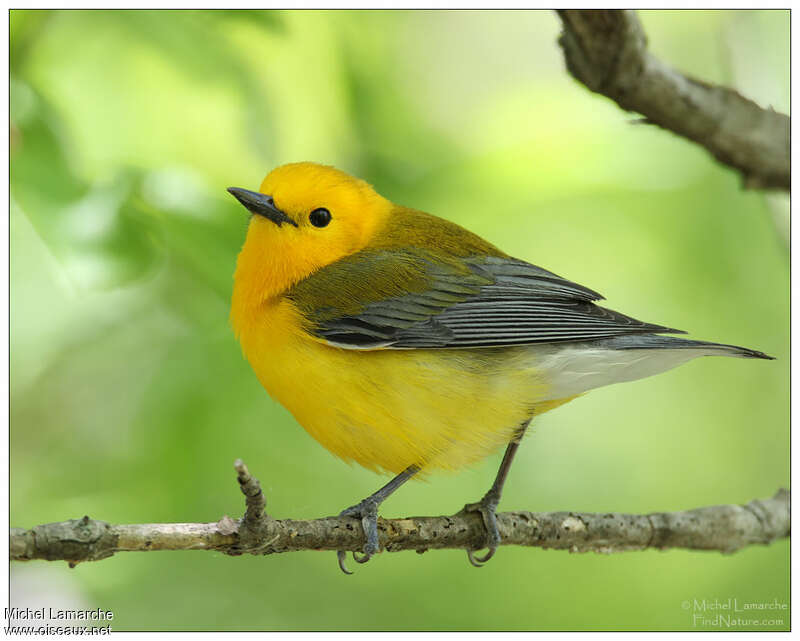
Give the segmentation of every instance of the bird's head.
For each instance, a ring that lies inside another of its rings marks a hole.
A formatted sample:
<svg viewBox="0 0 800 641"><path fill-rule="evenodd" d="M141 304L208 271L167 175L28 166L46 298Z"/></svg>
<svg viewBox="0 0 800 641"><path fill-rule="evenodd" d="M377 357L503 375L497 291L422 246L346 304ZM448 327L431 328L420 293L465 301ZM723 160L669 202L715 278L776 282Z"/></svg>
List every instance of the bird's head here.
<svg viewBox="0 0 800 641"><path fill-rule="evenodd" d="M228 189L252 214L245 243L238 260L234 284L252 291L250 296L263 300L282 293L315 271L365 247L389 214L392 205L365 182L332 167L308 162L281 165L266 176L258 192L233 187Z"/></svg>

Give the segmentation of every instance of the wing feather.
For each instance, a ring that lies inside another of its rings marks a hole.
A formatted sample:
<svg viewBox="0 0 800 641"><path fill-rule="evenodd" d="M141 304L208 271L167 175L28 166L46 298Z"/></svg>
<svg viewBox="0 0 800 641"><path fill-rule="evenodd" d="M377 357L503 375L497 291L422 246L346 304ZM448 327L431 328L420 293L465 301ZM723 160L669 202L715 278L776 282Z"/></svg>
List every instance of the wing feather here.
<svg viewBox="0 0 800 641"><path fill-rule="evenodd" d="M309 331L318 338L333 345L350 349L394 349L484 347L594 340L632 334L685 332L644 322L592 303L603 298L598 293L524 261L496 256L459 258L435 256L423 249L364 251L325 267L295 286L288 295L308 321Z"/></svg>

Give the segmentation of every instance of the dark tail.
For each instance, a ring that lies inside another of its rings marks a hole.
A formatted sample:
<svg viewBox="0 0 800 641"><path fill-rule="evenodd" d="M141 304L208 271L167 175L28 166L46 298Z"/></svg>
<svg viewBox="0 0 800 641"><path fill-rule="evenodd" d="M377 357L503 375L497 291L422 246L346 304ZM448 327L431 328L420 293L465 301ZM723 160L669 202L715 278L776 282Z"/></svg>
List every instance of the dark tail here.
<svg viewBox="0 0 800 641"><path fill-rule="evenodd" d="M651 334L629 335L616 337L593 342L594 344L611 349L625 350L632 349L700 349L707 350L709 355L715 355L774 360L774 358L759 351L733 345L685 339L681 338Z"/></svg>

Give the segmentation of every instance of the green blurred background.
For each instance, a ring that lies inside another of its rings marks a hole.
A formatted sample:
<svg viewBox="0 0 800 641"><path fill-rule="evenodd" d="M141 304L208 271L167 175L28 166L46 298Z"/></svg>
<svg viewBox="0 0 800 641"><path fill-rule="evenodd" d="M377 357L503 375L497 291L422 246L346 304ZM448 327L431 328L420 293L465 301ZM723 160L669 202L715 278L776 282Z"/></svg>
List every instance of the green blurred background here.
<svg viewBox="0 0 800 641"><path fill-rule="evenodd" d="M387 198L455 220L515 255L604 293L610 306L639 318L689 330L692 337L744 345L775 355L775 362L706 358L651 379L601 389L538 420L513 469L501 509L649 512L766 498L789 481L789 364L788 197L741 190L739 177L695 146L655 127L630 125L634 117L570 79L556 42L561 24L552 12L103 11L11 12L11 525L21 527L88 515L113 522L212 521L244 509L231 464L241 456L263 483L271 516L301 518L331 515L375 490L385 479L338 461L312 440L259 386L231 333L227 317L234 265L249 218L224 188L232 185L255 189L272 166L308 159L335 165L373 183ZM74 603L114 610L114 630L479 629L693 629L691 613L680 606L687 599L789 600L789 542L734 554L651 551L602 556L506 547L483 570L470 567L463 551L382 554L347 578L339 572L332 552L233 558L202 552L128 553L71 570L61 562L12 565L15 605ZM731 84L766 107L789 111L789 12L640 12L654 53L702 79ZM475 468L404 487L381 510L386 517L452 513L487 490L499 462L500 452Z"/></svg>

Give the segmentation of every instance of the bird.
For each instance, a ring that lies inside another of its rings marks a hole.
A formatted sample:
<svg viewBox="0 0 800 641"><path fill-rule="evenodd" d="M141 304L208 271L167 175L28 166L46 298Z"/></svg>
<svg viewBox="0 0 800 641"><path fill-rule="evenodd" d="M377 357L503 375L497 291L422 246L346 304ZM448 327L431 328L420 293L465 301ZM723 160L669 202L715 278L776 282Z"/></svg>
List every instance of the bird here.
<svg viewBox="0 0 800 641"><path fill-rule="evenodd" d="M762 352L738 346L676 337L684 331L639 320L599 305L600 293L505 253L477 235L446 219L390 202L365 181L333 167L308 161L281 165L268 173L257 191L233 187L227 190L251 213L245 240L236 262L229 320L247 361L270 396L285 407L314 439L336 456L379 473L395 475L385 486L339 514L360 519L366 541L361 553L353 552L354 561L364 564L379 551L377 522L379 506L406 481L438 471L462 469L505 447L505 453L493 484L479 501L465 505L464 511L479 513L486 534L481 549L467 549L469 563L479 567L493 557L501 541L495 513L515 454L532 419L598 387L652 376L704 355L772 359ZM339 568L348 575L345 551L338 551Z"/></svg>

